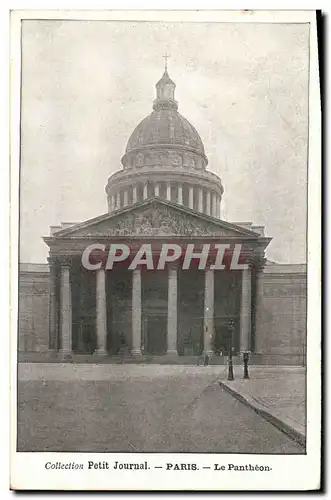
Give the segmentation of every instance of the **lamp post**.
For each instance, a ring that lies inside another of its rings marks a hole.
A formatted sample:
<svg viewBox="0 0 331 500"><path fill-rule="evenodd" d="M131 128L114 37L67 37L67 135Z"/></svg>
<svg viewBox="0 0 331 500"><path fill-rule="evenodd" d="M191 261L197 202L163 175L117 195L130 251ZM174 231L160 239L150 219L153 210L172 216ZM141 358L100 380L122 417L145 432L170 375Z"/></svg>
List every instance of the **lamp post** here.
<svg viewBox="0 0 331 500"><path fill-rule="evenodd" d="M207 352L205 352L204 355L204 366L208 366L209 362L209 356ZM206 326L205 331L206 332L205 335L209 334L208 333L208 326Z"/></svg>
<svg viewBox="0 0 331 500"><path fill-rule="evenodd" d="M249 379L248 367L249 355L250 351L245 351L243 352L244 370L244 379Z"/></svg>
<svg viewBox="0 0 331 500"><path fill-rule="evenodd" d="M230 322L229 328L231 332L231 337L229 343L229 348L228 367L228 378L226 378L230 381L233 381L234 379L233 366L232 351L233 337L234 323L232 319Z"/></svg>

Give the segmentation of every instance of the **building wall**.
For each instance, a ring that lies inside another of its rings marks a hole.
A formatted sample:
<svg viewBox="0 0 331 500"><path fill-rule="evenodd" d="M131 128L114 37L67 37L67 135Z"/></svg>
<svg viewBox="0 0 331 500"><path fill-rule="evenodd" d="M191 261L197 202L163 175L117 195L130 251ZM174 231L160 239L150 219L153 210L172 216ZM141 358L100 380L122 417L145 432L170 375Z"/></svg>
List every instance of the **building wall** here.
<svg viewBox="0 0 331 500"><path fill-rule="evenodd" d="M262 296L256 319L256 330L255 351L264 355L264 361L270 363L279 361L293 363L300 363L305 362L306 348L306 318L307 294L306 265L266 265L263 275Z"/></svg>
<svg viewBox="0 0 331 500"><path fill-rule="evenodd" d="M19 275L19 298L18 341L18 349L22 352L44 352L48 350L49 311L49 274L48 265L44 264L21 264Z"/></svg>
<svg viewBox="0 0 331 500"><path fill-rule="evenodd" d="M302 265L283 265L269 264L265 267L263 275L260 300L256 315L255 342L255 351L260 355L260 359L256 358L256 362L272 364L278 363L300 364L305 361L306 337L306 267ZM24 352L45 352L48 348L48 331L49 327L48 268L47 264L22 264L20 268L19 285L19 351ZM180 328L185 322L183 306L178 309L179 339L184 335ZM215 300L215 316L219 315L225 311L220 311L220 301Z"/></svg>

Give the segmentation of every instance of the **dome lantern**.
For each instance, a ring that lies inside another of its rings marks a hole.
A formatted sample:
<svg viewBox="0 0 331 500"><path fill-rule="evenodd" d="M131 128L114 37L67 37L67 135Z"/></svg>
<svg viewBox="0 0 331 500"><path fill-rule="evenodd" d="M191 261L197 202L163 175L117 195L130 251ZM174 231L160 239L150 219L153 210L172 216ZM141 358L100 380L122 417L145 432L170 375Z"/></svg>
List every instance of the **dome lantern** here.
<svg viewBox="0 0 331 500"><path fill-rule="evenodd" d="M178 109L178 104L175 98L175 90L176 86L169 76L167 69L167 58L169 57L166 53L165 58L165 68L164 73L162 77L156 84L156 92L157 96L153 104L153 109L156 111L162 109Z"/></svg>

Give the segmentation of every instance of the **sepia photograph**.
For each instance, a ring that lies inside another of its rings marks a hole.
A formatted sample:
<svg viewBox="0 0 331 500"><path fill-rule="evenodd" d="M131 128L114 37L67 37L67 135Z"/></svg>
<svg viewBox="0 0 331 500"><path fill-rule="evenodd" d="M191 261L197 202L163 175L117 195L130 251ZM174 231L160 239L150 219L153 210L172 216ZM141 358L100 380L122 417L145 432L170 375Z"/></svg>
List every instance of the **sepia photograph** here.
<svg viewBox="0 0 331 500"><path fill-rule="evenodd" d="M105 470L168 473L187 474L196 471L212 474L252 471L270 474L274 465L266 457L307 456L307 368L309 353L307 330L307 271L309 194L311 22L229 21L199 18L181 19L130 15L114 17L47 16L46 10L41 16L20 19L20 100L16 365L17 378L15 452L19 455L42 453L44 472Z"/></svg>

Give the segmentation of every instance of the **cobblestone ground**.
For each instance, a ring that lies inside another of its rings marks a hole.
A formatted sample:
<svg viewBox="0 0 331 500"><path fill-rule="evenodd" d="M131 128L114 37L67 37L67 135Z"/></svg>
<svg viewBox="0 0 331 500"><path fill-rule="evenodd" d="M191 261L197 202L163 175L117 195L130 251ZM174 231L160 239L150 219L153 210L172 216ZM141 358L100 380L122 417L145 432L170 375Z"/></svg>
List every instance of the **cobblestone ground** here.
<svg viewBox="0 0 331 500"><path fill-rule="evenodd" d="M258 453L304 453L303 448L219 387L218 380L225 375L223 367L138 366L80 366L57 365L52 369L38 365L37 369L26 364L19 368L18 399L18 451L142 452L171 452Z"/></svg>

